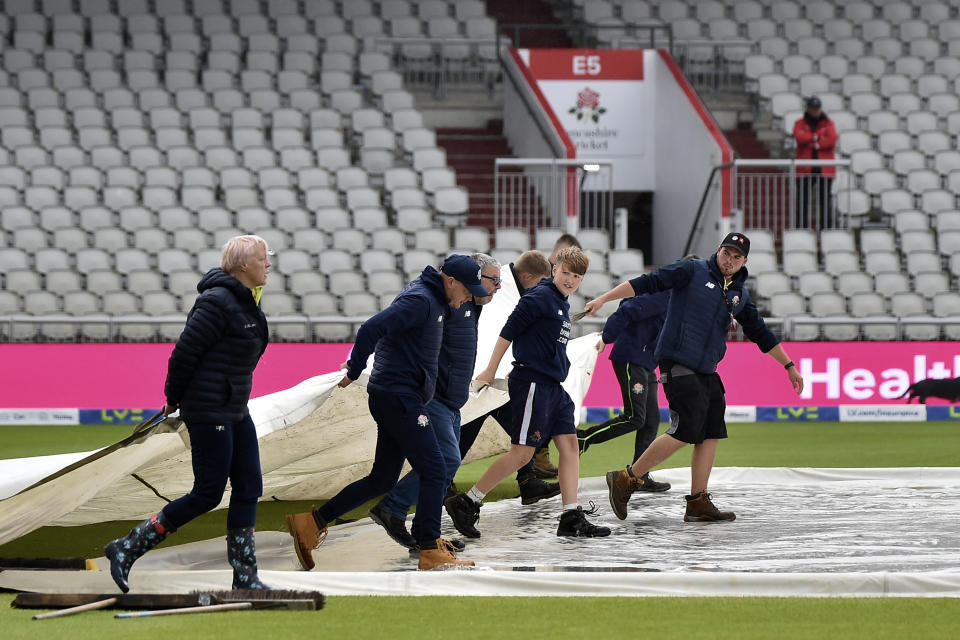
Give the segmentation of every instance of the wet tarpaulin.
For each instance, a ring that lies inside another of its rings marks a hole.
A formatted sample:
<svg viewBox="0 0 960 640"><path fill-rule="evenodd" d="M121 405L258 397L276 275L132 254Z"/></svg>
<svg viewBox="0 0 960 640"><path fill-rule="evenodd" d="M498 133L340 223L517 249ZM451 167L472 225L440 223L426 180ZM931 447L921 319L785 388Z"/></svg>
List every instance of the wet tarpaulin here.
<svg viewBox="0 0 960 640"><path fill-rule="evenodd" d="M193 481L188 433L180 420L171 418L142 434L98 451L0 461L0 545L42 526L70 526L117 520L141 519L163 508L167 502L190 491ZM370 472L378 430L367 408L366 375L342 390L337 385L343 373L333 372L310 378L289 389L250 400L249 408L258 433L265 499L295 500L322 499L335 495L342 487ZM579 411L596 363L598 334L593 333L569 342L567 352L572 364L564 385ZM475 388L461 414L466 423L507 402L505 382L500 379L494 387ZM509 441L492 420L488 420L466 461L498 454L509 447ZM229 505L229 486L219 508Z"/></svg>
<svg viewBox="0 0 960 640"><path fill-rule="evenodd" d="M258 559L264 581L277 588L314 589L330 595L601 595L932 596L960 598L960 468L850 469L717 468L712 477L715 502L738 513L736 521L719 523L683 523L683 494L689 483L689 469L657 471L656 478L675 484L667 494L634 494L626 521L616 520L609 507L603 478L581 480L581 503L599 506L592 520L611 527L612 536L600 539L556 538L559 497L524 507L517 499L484 504L480 520L481 539L469 540L462 557L477 562L476 569L441 572L416 572L416 557L389 539L379 527L367 519L332 528L326 541L314 554L317 566L312 572L301 572L287 532L257 532ZM130 580L134 591L169 592L227 588L231 578L221 538L151 552L135 564ZM96 560L102 571L49 572L7 571L0 573L0 587L45 592L110 592L114 590L103 558ZM447 517L443 517L444 536L457 536Z"/></svg>

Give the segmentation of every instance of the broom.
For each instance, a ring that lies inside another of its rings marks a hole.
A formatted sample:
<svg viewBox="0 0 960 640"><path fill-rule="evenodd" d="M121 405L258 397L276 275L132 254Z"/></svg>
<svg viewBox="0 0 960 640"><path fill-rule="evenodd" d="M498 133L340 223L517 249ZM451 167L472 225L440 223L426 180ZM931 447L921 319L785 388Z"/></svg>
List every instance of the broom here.
<svg viewBox="0 0 960 640"><path fill-rule="evenodd" d="M19 593L10 604L16 608L32 609L71 608L56 613L62 616L100 608L111 607L125 609L165 610L172 609L190 609L220 605L248 603L244 608L260 609L312 611L322 609L325 603L325 595L316 591L280 590L239 590L205 592L197 591L187 594L62 594ZM105 600L113 600L110 604L105 604Z"/></svg>

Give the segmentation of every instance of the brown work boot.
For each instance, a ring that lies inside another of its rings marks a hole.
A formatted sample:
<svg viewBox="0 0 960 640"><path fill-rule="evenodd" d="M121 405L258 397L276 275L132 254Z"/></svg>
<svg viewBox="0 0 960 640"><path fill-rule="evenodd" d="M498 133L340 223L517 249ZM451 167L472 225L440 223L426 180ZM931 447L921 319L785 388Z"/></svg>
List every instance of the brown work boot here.
<svg viewBox="0 0 960 640"><path fill-rule="evenodd" d="M318 548L326 538L327 532L327 527L325 523L320 527L319 518L312 512L289 515L285 516L289 531L293 537L296 553L302 567L309 572L315 565L312 555L312 550Z"/></svg>
<svg viewBox="0 0 960 640"><path fill-rule="evenodd" d="M551 463L548 447L545 446L536 452L533 470L534 475L540 478L554 478L558 477L558 468Z"/></svg>
<svg viewBox="0 0 960 640"><path fill-rule="evenodd" d="M683 521L690 522L733 521L736 517L733 512L725 511L719 511L715 505L711 502L711 494L704 492L700 492L696 494L685 496L686 504L686 510Z"/></svg>
<svg viewBox="0 0 960 640"><path fill-rule="evenodd" d="M457 558L454 552L454 545L449 541L439 537L435 542L418 545L420 549L418 568L421 570L443 570L476 565L473 561L464 561Z"/></svg>
<svg viewBox="0 0 960 640"><path fill-rule="evenodd" d="M643 480L630 475L626 469L610 471L606 475L606 480L608 487L609 502L616 516L621 520L625 520L627 516L627 508L628 502L632 493L640 489L643 485Z"/></svg>

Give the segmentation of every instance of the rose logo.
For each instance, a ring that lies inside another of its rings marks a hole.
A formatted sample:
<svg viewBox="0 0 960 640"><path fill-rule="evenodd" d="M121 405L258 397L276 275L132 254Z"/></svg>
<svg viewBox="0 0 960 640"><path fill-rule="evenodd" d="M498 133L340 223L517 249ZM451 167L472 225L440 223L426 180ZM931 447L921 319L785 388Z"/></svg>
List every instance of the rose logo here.
<svg viewBox="0 0 960 640"><path fill-rule="evenodd" d="M591 121L595 123L599 122L599 117L606 112L606 108L600 106L599 103L600 94L586 86L582 91L578 92L577 97L576 105L568 110L569 114L576 114L578 121Z"/></svg>
<svg viewBox="0 0 960 640"><path fill-rule="evenodd" d="M429 425L429 419L426 415L420 414L417 420L418 425L422 427L425 427Z"/></svg>
<svg viewBox="0 0 960 640"><path fill-rule="evenodd" d="M633 385L633 390L632 390L634 394L642 394L644 390L644 386L640 383L637 383Z"/></svg>

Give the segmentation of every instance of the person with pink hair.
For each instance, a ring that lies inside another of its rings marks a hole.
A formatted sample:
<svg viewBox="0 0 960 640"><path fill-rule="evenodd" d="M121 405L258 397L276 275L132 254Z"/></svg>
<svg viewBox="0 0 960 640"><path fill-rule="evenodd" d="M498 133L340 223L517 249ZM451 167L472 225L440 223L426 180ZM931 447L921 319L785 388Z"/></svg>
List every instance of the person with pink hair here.
<svg viewBox="0 0 960 640"><path fill-rule="evenodd" d="M268 343L268 325L259 303L271 264L266 241L258 236L244 235L228 239L221 252L221 267L209 270L198 283L199 294L168 362L163 415L179 410L190 437L194 482L192 490L133 528L125 537L113 540L104 547L113 580L123 592L129 591L129 573L134 562L180 527L220 505L228 478L232 488L227 519L227 557L233 569L233 589L269 589L258 578L254 536L257 502L263 491L257 434L247 406L252 388L252 374Z"/></svg>

